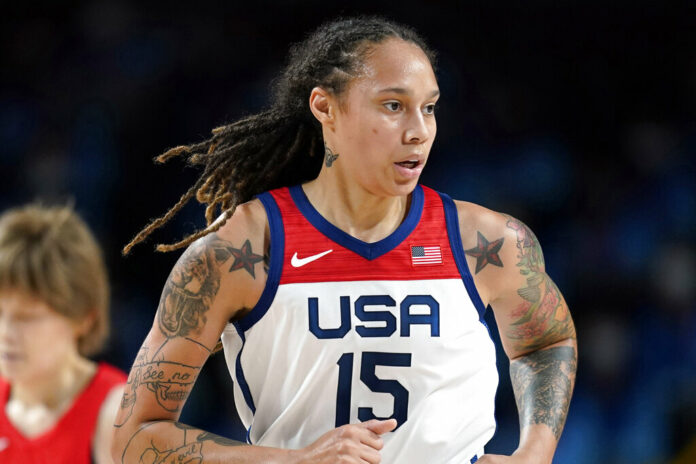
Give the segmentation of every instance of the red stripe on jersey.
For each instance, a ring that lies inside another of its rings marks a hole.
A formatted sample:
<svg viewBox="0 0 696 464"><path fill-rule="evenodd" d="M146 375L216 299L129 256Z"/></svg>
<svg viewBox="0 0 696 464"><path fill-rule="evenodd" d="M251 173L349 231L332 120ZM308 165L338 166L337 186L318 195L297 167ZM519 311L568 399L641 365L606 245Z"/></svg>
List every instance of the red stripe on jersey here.
<svg viewBox="0 0 696 464"><path fill-rule="evenodd" d="M287 187L271 191L281 213L285 237L285 246L282 273L279 284L322 282L331 282L389 280L421 280L461 278L450 247L442 201L436 191L422 186L424 195L423 209L419 223L407 238L377 259L369 260L333 241L313 226L305 217L295 204ZM440 253L438 260L422 266L414 266L412 248L425 245L429 247L439 247Z"/></svg>

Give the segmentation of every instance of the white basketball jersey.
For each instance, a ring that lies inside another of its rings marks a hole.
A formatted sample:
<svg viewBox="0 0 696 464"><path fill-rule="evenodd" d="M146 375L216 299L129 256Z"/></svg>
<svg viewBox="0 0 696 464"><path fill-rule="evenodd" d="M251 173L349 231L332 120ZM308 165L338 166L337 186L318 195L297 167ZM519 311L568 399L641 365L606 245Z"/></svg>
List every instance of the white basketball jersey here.
<svg viewBox="0 0 696 464"><path fill-rule="evenodd" d="M251 444L294 449L306 446L336 426L379 418L396 418L399 428L383 436L385 445L381 453L383 463L474 463L495 431L494 400L498 381L494 345L483 319L485 310L467 266L461 242L456 209L450 198L420 185L414 191L408 216L390 236L376 243L364 243L330 224L312 207L300 186L275 190L258 196L268 213L271 235L271 259L266 286L256 307L242 319L228 325L222 336L227 363L234 382L235 403Z"/></svg>

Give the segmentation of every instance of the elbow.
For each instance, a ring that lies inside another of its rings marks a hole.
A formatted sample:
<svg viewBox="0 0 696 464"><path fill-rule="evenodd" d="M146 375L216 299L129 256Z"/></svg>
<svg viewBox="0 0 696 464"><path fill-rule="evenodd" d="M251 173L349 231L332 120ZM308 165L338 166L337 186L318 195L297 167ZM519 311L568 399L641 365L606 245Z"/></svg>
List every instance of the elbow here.
<svg viewBox="0 0 696 464"><path fill-rule="evenodd" d="M126 436L127 432L124 427L114 425L112 429L112 434L110 446L110 453L113 463L122 463L125 449L128 439Z"/></svg>
<svg viewBox="0 0 696 464"><path fill-rule="evenodd" d="M122 459L123 444L120 438L120 428L113 426L112 437L110 448L110 453L113 463L121 463Z"/></svg>
<svg viewBox="0 0 696 464"><path fill-rule="evenodd" d="M132 451L126 454L131 444L137 448L141 442L135 437L142 438L140 436L144 429L161 422L161 420L149 421L137 421L132 420L120 425L113 424L110 448L110 456L114 464L126 464L132 462L131 455Z"/></svg>

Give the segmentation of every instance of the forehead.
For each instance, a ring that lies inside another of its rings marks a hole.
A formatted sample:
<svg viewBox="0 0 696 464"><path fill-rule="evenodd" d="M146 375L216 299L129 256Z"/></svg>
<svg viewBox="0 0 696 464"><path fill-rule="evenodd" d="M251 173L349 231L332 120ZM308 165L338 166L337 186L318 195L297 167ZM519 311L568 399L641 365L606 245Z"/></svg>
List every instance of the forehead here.
<svg viewBox="0 0 696 464"><path fill-rule="evenodd" d="M11 312L18 312L34 314L51 314L55 313L44 301L28 293L18 289L0 289L0 309Z"/></svg>
<svg viewBox="0 0 696 464"><path fill-rule="evenodd" d="M364 61L361 76L356 79L355 86L365 89L372 88L377 91L381 88L401 88L415 92L429 94L438 88L436 79L431 65L425 53L415 44L398 39L389 39L370 48Z"/></svg>

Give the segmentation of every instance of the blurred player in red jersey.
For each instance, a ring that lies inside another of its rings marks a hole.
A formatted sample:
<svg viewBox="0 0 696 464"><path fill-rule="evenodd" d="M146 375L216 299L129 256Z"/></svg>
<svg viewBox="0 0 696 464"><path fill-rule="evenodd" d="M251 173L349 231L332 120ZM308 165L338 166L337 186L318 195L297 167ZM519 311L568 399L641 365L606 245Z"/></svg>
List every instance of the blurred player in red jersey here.
<svg viewBox="0 0 696 464"><path fill-rule="evenodd" d="M123 389L126 374L104 363L98 364L86 358L102 347L109 329L108 309L109 293L107 274L99 246L85 223L70 207L46 207L31 205L6 211L0 218L0 462L29 464L40 463L103 464L112 462L109 454L112 424Z"/></svg>

